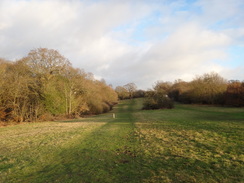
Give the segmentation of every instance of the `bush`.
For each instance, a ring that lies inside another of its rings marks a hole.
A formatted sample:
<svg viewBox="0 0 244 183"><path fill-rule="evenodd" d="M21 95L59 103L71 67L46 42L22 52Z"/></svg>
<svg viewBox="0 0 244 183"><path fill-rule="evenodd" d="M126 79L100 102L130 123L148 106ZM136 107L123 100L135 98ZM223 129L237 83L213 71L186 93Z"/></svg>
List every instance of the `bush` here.
<svg viewBox="0 0 244 183"><path fill-rule="evenodd" d="M109 112L111 108L109 104L104 102L102 105L103 109L103 113Z"/></svg>
<svg viewBox="0 0 244 183"><path fill-rule="evenodd" d="M225 104L229 106L242 107L244 106L244 82L234 81L233 81L229 83L226 92L224 94L224 100Z"/></svg>
<svg viewBox="0 0 244 183"><path fill-rule="evenodd" d="M158 107L156 101L152 98L148 98L144 101L143 105L143 109L147 110L152 109L158 109Z"/></svg>
<svg viewBox="0 0 244 183"><path fill-rule="evenodd" d="M53 115L47 112L47 113L42 114L39 118L39 121L54 121L55 119Z"/></svg>
<svg viewBox="0 0 244 183"><path fill-rule="evenodd" d="M143 109L147 110L154 109L170 109L174 108L174 104L172 100L165 95L161 93L158 93L154 92L156 93L151 93L150 96L147 97L143 104Z"/></svg>

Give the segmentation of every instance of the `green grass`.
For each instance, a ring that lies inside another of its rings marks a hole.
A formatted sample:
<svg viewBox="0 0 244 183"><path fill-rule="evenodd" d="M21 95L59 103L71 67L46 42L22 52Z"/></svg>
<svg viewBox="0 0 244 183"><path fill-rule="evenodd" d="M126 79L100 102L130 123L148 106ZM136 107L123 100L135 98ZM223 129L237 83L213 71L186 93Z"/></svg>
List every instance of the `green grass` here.
<svg viewBox="0 0 244 183"><path fill-rule="evenodd" d="M140 140L142 148L155 177L149 177L149 182L174 182L242 182L244 178L244 162L243 147L244 109L199 106L185 105L176 105L176 109L170 110L146 111L138 111L135 115L138 121L136 130Z"/></svg>
<svg viewBox="0 0 244 183"><path fill-rule="evenodd" d="M109 113L78 120L25 124L0 128L0 182L77 182L86 183L93 182L112 183L133 182L137 183L146 182L242 182L244 178L243 132L244 124L244 108L229 108L185 105L177 104L175 109L169 110L153 110L147 111L141 110L142 99L123 101ZM116 119L112 119L112 113L116 113Z"/></svg>

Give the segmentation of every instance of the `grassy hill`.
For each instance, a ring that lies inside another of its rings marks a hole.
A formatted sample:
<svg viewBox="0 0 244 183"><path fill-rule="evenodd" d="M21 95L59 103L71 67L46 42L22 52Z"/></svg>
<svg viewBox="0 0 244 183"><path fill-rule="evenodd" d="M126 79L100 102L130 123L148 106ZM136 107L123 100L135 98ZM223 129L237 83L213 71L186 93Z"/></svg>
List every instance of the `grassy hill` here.
<svg viewBox="0 0 244 183"><path fill-rule="evenodd" d="M176 105L176 109L147 111L141 110L142 99L121 101L112 112L84 119L67 121L35 123L0 128L0 182L79 182L83 183L94 182L110 183L139 182L241 182L244 178L243 132L244 124L244 108L227 108L191 105ZM112 113L117 115L113 120Z"/></svg>

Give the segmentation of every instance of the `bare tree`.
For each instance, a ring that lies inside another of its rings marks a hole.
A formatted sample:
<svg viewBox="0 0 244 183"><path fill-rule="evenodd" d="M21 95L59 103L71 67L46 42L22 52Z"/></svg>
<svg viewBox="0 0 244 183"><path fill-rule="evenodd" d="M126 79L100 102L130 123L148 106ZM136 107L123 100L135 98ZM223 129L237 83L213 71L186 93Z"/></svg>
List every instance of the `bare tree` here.
<svg viewBox="0 0 244 183"><path fill-rule="evenodd" d="M117 86L115 89L115 90L118 95L119 99L123 100L124 99L129 98L129 92L128 92L126 88L125 90L125 88L121 86Z"/></svg>
<svg viewBox="0 0 244 183"><path fill-rule="evenodd" d="M37 48L39 49L31 50L29 53L27 57L27 64L31 69L31 70L34 74L38 74L44 76L46 80L50 79L51 76L57 74L62 74L65 70L67 67L71 65L68 59L63 56L56 50L44 48Z"/></svg>
<svg viewBox="0 0 244 183"><path fill-rule="evenodd" d="M219 75L217 73L211 72L213 73L207 73L201 76L196 77L190 84L191 89L190 94L193 99L193 102L199 103L203 103L214 104L218 100L219 96L225 92L227 88L227 81Z"/></svg>
<svg viewBox="0 0 244 183"><path fill-rule="evenodd" d="M157 81L155 84L154 89L156 92L163 93L164 95L168 95L171 87L172 87L172 83L170 82Z"/></svg>
<svg viewBox="0 0 244 183"><path fill-rule="evenodd" d="M134 84L136 83L129 83L125 85L124 84L124 88L129 92L129 97L132 98L133 98L133 95L137 88L138 87Z"/></svg>

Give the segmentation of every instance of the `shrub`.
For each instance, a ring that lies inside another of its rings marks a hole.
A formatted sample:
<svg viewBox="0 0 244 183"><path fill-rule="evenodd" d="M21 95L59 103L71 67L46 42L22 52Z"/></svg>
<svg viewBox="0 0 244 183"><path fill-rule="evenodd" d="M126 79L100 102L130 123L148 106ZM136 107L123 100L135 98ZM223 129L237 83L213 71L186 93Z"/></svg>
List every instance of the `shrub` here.
<svg viewBox="0 0 244 183"><path fill-rule="evenodd" d="M226 92L224 94L224 99L225 104L231 106L240 107L244 106L244 82L234 81L230 81L230 83L228 85Z"/></svg>
<svg viewBox="0 0 244 183"><path fill-rule="evenodd" d="M155 92L151 92L147 97L143 104L143 109L147 110L154 109L170 109L174 108L174 104L172 100L166 95L162 94L164 93Z"/></svg>
<svg viewBox="0 0 244 183"><path fill-rule="evenodd" d="M109 104L104 102L102 105L103 109L103 113L109 112L110 111L110 107Z"/></svg>

